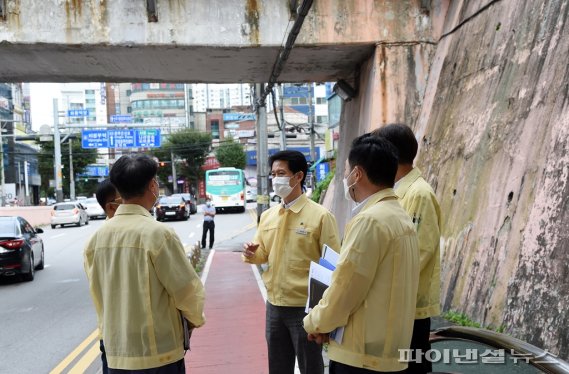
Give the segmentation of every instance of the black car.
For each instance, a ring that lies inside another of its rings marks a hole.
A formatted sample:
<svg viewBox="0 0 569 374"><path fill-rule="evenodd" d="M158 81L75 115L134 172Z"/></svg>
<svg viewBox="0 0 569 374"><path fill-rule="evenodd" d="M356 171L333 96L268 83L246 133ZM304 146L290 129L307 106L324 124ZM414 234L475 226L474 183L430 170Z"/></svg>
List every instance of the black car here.
<svg viewBox="0 0 569 374"><path fill-rule="evenodd" d="M172 219L185 220L189 219L190 214L190 210L189 206L182 196L178 195L173 195L171 196L167 196L160 198L159 202L155 207L155 215L157 220L160 221L167 219Z"/></svg>
<svg viewBox="0 0 569 374"><path fill-rule="evenodd" d="M20 275L25 281L33 281L36 268L40 270L44 268L44 248L42 239L37 234L44 232L41 228L34 229L24 218L18 216L12 217L0 216L0 276L9 276Z"/></svg>
<svg viewBox="0 0 569 374"><path fill-rule="evenodd" d="M186 202L190 207L190 214L196 214L197 212L197 201L194 195L193 195L189 193L181 193L177 194L170 195L172 196L181 196Z"/></svg>

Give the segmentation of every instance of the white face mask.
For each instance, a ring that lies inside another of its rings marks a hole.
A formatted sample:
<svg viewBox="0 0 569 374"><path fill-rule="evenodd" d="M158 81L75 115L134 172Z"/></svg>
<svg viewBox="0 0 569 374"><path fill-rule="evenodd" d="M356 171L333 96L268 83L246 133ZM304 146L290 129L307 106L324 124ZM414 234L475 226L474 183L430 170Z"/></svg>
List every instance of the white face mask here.
<svg viewBox="0 0 569 374"><path fill-rule="evenodd" d="M296 185L293 187L290 186L290 177L274 177L272 181L275 194L283 199L290 195Z"/></svg>
<svg viewBox="0 0 569 374"><path fill-rule="evenodd" d="M156 205L159 199L159 196L157 195L152 191L151 192L155 198L155 201L153 205L154 206ZM159 184L157 180L155 178L154 181L157 185L159 191Z"/></svg>
<svg viewBox="0 0 569 374"><path fill-rule="evenodd" d="M356 183L355 181L352 185L348 185L348 180L351 175L354 171L356 169L354 169L349 173L348 177L343 178L343 182L344 194L345 199L349 201L354 201L350 193L350 188L352 188Z"/></svg>
<svg viewBox="0 0 569 374"><path fill-rule="evenodd" d="M211 206L211 202L209 201L207 201L206 204L207 207L210 207Z"/></svg>

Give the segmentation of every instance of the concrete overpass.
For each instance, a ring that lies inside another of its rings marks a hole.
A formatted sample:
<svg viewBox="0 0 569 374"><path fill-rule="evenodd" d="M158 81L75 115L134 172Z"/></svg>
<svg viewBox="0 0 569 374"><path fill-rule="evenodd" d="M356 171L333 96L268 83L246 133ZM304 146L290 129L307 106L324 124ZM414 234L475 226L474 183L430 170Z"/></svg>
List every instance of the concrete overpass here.
<svg viewBox="0 0 569 374"><path fill-rule="evenodd" d="M0 0L0 25L0 81L107 81L149 81L227 83L267 81L288 29L296 16L296 6L302 1L286 0L135 0L42 0ZM330 81L342 77L350 77L358 65L372 54L377 43L434 43L434 38L429 13L431 9L430 1L367 1L322 0L314 2L280 80L287 82L314 81Z"/></svg>
<svg viewBox="0 0 569 374"><path fill-rule="evenodd" d="M357 97L343 106L340 122L340 145L335 179L326 195L325 204L333 210L341 228L349 216L349 208L339 187L350 141L356 136L388 122L407 122L414 128L421 147L417 161L439 197L443 213L442 236L442 301L444 308L464 312L483 325L506 326L506 331L565 358L569 357L569 285L565 279L568 272L569 170L569 2L562 0L315 0L279 82L327 81L345 78L359 88ZM295 11L295 0L0 0L0 81L64 81L267 82Z"/></svg>

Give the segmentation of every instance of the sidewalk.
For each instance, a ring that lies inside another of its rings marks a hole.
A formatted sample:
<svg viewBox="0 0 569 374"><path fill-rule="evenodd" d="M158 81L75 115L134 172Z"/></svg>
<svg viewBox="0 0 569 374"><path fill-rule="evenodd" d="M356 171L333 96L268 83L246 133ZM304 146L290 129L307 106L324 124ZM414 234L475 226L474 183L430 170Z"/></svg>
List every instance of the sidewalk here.
<svg viewBox="0 0 569 374"><path fill-rule="evenodd" d="M268 373L266 345L264 336L265 324L265 305L252 266L242 263L240 253L234 251L240 248L241 238L221 243L220 248L210 253L202 278L205 283L206 295L205 313L206 317L206 324L194 332L191 341L191 350L185 357L187 372L194 374L212 374L223 373L242 374ZM252 230L242 236L252 235Z"/></svg>

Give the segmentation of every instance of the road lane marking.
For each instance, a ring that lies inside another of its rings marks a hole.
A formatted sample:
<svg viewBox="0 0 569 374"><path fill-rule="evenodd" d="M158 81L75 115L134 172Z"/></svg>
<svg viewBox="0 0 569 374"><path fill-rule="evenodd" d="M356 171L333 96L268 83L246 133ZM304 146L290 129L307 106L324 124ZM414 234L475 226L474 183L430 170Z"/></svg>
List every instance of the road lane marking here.
<svg viewBox="0 0 569 374"><path fill-rule="evenodd" d="M202 273L201 280L201 281L204 286L207 279L207 278L211 265L215 251L213 248L209 253Z"/></svg>
<svg viewBox="0 0 569 374"><path fill-rule="evenodd" d="M73 367L69 370L68 374L76 374L74 373L80 374L85 373L87 369L96 360L100 353L100 344L97 340L89 349Z"/></svg>
<svg viewBox="0 0 569 374"><path fill-rule="evenodd" d="M264 283L262 279L259 271L257 265L251 263L251 267L253 272L262 296L265 303L266 303L267 299L267 291Z"/></svg>
<svg viewBox="0 0 569 374"><path fill-rule="evenodd" d="M51 237L49 238L52 239L56 238L66 235L65 233L60 233L62 234L58 234Z"/></svg>
<svg viewBox="0 0 569 374"><path fill-rule="evenodd" d="M192 232L192 233L189 234L189 238L191 238L196 234Z"/></svg>
<svg viewBox="0 0 569 374"><path fill-rule="evenodd" d="M97 328L65 358L48 374L58 374L62 373L67 366L76 359L79 354L90 344L98 337L99 332Z"/></svg>

